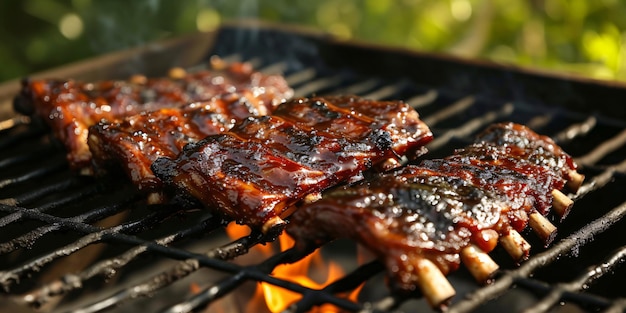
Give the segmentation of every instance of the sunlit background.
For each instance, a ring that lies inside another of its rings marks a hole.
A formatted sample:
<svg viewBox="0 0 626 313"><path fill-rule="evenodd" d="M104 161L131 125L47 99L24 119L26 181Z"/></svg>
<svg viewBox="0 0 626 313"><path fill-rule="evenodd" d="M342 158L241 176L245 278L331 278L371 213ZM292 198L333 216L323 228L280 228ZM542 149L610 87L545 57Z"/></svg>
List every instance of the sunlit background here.
<svg viewBox="0 0 626 313"><path fill-rule="evenodd" d="M594 78L626 81L626 1L618 0L335 0L215 0L183 0L25 0L21 1L0 1L0 82L92 56L186 33L214 30L221 22L239 18L257 18L263 20L303 25L331 33L341 38L362 40L382 44L491 60L550 70L575 73Z"/></svg>

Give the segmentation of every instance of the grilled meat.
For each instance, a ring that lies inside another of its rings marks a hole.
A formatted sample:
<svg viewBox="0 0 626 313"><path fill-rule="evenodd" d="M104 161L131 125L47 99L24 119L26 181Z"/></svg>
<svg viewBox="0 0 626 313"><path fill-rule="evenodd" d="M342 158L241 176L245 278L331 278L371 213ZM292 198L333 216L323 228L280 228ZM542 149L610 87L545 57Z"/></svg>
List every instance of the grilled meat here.
<svg viewBox="0 0 626 313"><path fill-rule="evenodd" d="M171 108L199 101L206 101L216 96L227 93L236 94L247 92L270 107L293 94L282 77L271 75L267 76L253 71L250 65L243 63L234 63L223 70L207 71L180 75L176 78L132 79L128 81L105 81L93 83L84 83L72 80L25 80L22 89L15 102L17 111L28 114L34 113L46 121L55 135L66 146L68 161L73 168L86 170L90 168L91 154L87 144L88 127L102 121L114 122L125 117L162 108ZM257 112L262 115L268 112Z"/></svg>
<svg viewBox="0 0 626 313"><path fill-rule="evenodd" d="M282 227L282 219L296 202L337 184L360 179L362 172L375 165L388 168L397 166L397 155L404 155L411 159L424 153L424 145L432 139L432 135L426 125L420 121L417 112L404 103L397 101L374 101L351 97L317 97L292 100L280 105L271 116L249 117L227 132L207 137L199 142L187 145L176 159L160 158L153 163L152 170L160 179L194 197L207 206L244 224L267 231Z"/></svg>
<svg viewBox="0 0 626 313"><path fill-rule="evenodd" d="M420 278L416 266L417 259L430 259L444 274L457 269L460 263L460 250L474 241L486 248L492 245L478 234L483 230L491 229L499 225L501 209L507 209L508 205L493 194L464 180L413 166L407 166L396 172L388 173L370 181L363 181L353 186L334 189L326 194L318 201L302 206L292 216L287 230L296 240L299 245L320 244L338 237L353 238L373 252L387 267L394 289L406 292L414 291Z"/></svg>
<svg viewBox="0 0 626 313"><path fill-rule="evenodd" d="M552 142L522 126L510 123L494 125L480 135L476 143L456 151L454 155L441 159L423 161L418 165L410 165L398 171L386 173L372 180L329 191L318 201L301 206L291 217L291 224L287 230L296 240L300 247L315 246L338 237L352 238L374 252L386 265L393 286L402 291L411 291L417 288L435 293L428 300L437 305L449 298L454 292L440 296L431 290L421 276L426 275L419 264L425 259L434 264L444 274L458 267L463 256L474 268L483 266L468 256L491 251L495 246L495 238L508 238L507 247L516 244L525 247L512 247L508 253L522 259L528 250L527 242L512 235L525 228L533 218L543 218L553 201L552 189L560 189L576 166L568 155ZM479 270L477 276L484 280L490 273ZM482 260L493 262L485 254ZM489 272L498 267L489 265Z"/></svg>
<svg viewBox="0 0 626 313"><path fill-rule="evenodd" d="M108 170L113 165L120 166L141 192L147 193L149 202L156 203L163 201L162 188L162 183L153 173L150 168L151 164L159 157L176 157L185 144L197 141L209 135L219 134L232 128L235 123L253 115L264 115L273 110L274 102L267 103L260 99L249 91L245 90L239 93L234 93L217 96L208 101L194 103L174 108L168 108L137 114L116 122L101 122L90 127L88 142L93 158L96 170Z"/></svg>

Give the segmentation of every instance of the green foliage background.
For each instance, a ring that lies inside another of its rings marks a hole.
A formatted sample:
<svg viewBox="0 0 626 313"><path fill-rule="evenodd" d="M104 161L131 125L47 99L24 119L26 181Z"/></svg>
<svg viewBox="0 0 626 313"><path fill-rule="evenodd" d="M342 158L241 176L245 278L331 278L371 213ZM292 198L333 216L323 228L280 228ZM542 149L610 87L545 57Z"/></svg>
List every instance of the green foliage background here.
<svg viewBox="0 0 626 313"><path fill-rule="evenodd" d="M251 18L302 25L332 33L342 38L352 38L377 43L452 54L565 72L572 72L595 78L626 80L626 1L615 0L331 0L121 0L6 0L0 2L0 82L48 68L96 55L186 33L214 29L220 22L240 18Z"/></svg>

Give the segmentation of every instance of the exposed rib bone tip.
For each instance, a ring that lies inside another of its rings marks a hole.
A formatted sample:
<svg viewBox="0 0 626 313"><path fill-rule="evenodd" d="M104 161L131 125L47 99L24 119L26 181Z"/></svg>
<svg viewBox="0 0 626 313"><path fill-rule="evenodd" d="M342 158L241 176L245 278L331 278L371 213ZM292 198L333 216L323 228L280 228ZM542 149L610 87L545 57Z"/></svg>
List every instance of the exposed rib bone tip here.
<svg viewBox="0 0 626 313"><path fill-rule="evenodd" d="M544 243L545 246L547 246L552 242L556 235L557 229L554 225L538 212L534 211L536 212L531 213L529 219L529 225L538 236Z"/></svg>
<svg viewBox="0 0 626 313"><path fill-rule="evenodd" d="M531 245L515 230L511 229L508 233L500 238L500 242L502 246L505 250L511 257L514 261L518 263L527 259L530 251Z"/></svg>
<svg viewBox="0 0 626 313"><path fill-rule="evenodd" d="M162 193L156 192L151 192L147 197L147 203L150 204L160 204L165 202L165 197Z"/></svg>
<svg viewBox="0 0 626 313"><path fill-rule="evenodd" d="M482 284L488 283L499 268L499 266L490 256L475 245L472 244L461 250L461 259L463 263L475 279L478 282Z"/></svg>
<svg viewBox="0 0 626 313"><path fill-rule="evenodd" d="M186 70L180 67L174 67L170 69L168 73L168 76L173 79L180 79L184 78L187 74Z"/></svg>
<svg viewBox="0 0 626 313"><path fill-rule="evenodd" d="M0 199L0 204L11 206L15 206L19 204L19 202L14 198L6 198L4 199Z"/></svg>
<svg viewBox="0 0 626 313"><path fill-rule="evenodd" d="M226 61L225 61L218 56L212 56L210 59L210 65L212 69L217 70L222 70L226 68L227 66L227 65Z"/></svg>
<svg viewBox="0 0 626 313"><path fill-rule="evenodd" d="M573 171L569 171L568 176L569 174L569 179L566 184L569 190L570 190L574 193L576 193L582 184L585 178L586 177L582 174L581 174L576 171L572 170Z"/></svg>
<svg viewBox="0 0 626 313"><path fill-rule="evenodd" d="M572 206L574 202L568 197L559 190L554 189L551 193L553 197L553 208L562 220L568 215Z"/></svg>
<svg viewBox="0 0 626 313"><path fill-rule="evenodd" d="M287 223L288 222L284 221L281 217L275 216L271 218L266 222L265 222L261 229L264 235L265 234L277 232L277 233L281 231Z"/></svg>
<svg viewBox="0 0 626 313"><path fill-rule="evenodd" d="M144 75L139 74L135 74L131 76L129 80L131 83L139 85L143 85L147 84L148 80L146 76Z"/></svg>
<svg viewBox="0 0 626 313"><path fill-rule="evenodd" d="M428 259L420 258L415 260L415 265L419 276L418 285L428 303L434 308L445 308L450 300L456 293L453 287L438 267Z"/></svg>

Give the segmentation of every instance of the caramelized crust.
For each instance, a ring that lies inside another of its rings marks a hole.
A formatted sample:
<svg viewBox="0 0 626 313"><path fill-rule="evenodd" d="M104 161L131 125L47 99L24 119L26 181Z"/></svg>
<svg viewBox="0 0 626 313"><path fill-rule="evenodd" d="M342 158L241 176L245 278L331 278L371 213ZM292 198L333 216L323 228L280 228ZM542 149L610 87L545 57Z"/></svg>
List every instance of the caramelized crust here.
<svg viewBox="0 0 626 313"><path fill-rule="evenodd" d="M176 157L185 144L197 141L209 135L219 134L232 128L235 123L253 115L262 115L266 114L274 109L272 102L268 103L252 95L250 91L243 91L238 94L227 94L215 97L208 101L195 103L175 108L169 108L146 112L131 116L117 122L102 122L90 127L88 142L97 170L106 170L113 165L118 165L123 169L139 190L146 193L153 192L160 192L162 188L162 182L155 177L150 168L153 161L160 157Z"/></svg>
<svg viewBox="0 0 626 313"><path fill-rule="evenodd" d="M563 188L570 170L577 169L572 159L548 138L536 134L520 124L495 124L480 135L475 144L455 151L454 155L441 159L423 161L418 165L410 165L399 171L386 173L371 180L325 192L319 201L302 205L292 216L287 230L296 240L299 247L316 246L339 237L352 238L372 251L385 263L392 286L401 291L412 291L422 284L416 260L428 259L445 274L459 266L460 256L470 248L476 247L487 253L495 247L492 239L506 236L526 228L532 218L543 217L536 212L547 214L553 200L553 191ZM520 246L517 250L522 257L528 248L524 240L518 240ZM479 261L471 259L473 268L483 268Z"/></svg>
<svg viewBox="0 0 626 313"><path fill-rule="evenodd" d="M339 237L352 238L365 246L373 252L386 264L392 285L397 290L409 292L416 289L419 275L413 265L415 259L426 258L433 262L444 274L457 269L460 263L459 252L471 242L481 240L477 235L481 230L495 228L499 223L501 210L508 206L490 193L463 180L413 166L408 166L397 172L385 174L372 181L363 181L354 186L336 189L325 194L321 200L304 206L293 214L288 231L300 245L317 244ZM482 246L488 245L483 241Z"/></svg>
<svg viewBox="0 0 626 313"><path fill-rule="evenodd" d="M247 91L260 101L270 107L291 96L292 92L282 77L272 75L268 76L254 71L248 64L236 63L221 71L203 71L184 75L176 79L168 78L139 79L135 78L128 81L105 81L93 83L84 83L72 80L37 80L25 81L19 99L16 103L20 103L18 110L25 112L32 111L46 121L55 135L65 146L68 152L67 158L73 168L80 169L89 169L91 156L87 143L88 127L102 121L115 122L125 117L162 108L171 108L198 101L206 101L216 96L227 93L238 94ZM268 114L260 111L253 114Z"/></svg>
<svg viewBox="0 0 626 313"><path fill-rule="evenodd" d="M433 138L427 126L421 122L416 112L403 102L389 101L371 101L353 97L317 97L292 100L280 105L272 116L250 117L223 134L210 136L196 143L187 145L176 159L159 157L151 167L156 176L211 208L244 224L260 228L273 217L284 217L288 208L308 195L317 193L327 188L343 182L360 180L363 171L388 159L395 159L398 154L407 154L413 157L423 153L423 146Z"/></svg>

